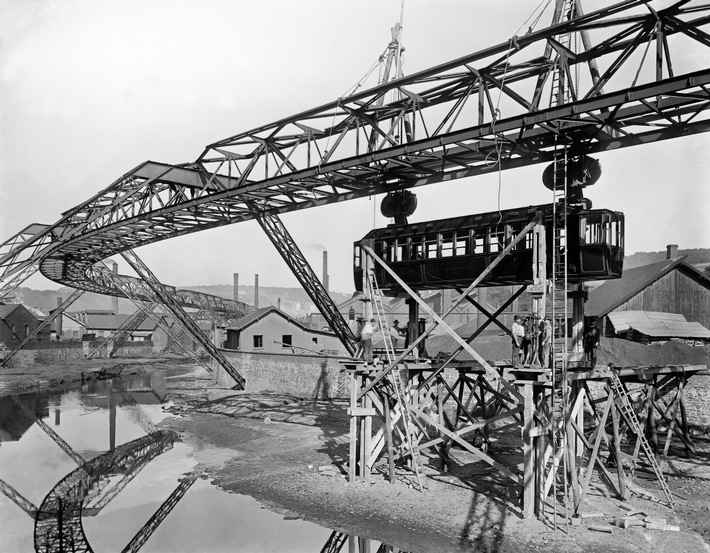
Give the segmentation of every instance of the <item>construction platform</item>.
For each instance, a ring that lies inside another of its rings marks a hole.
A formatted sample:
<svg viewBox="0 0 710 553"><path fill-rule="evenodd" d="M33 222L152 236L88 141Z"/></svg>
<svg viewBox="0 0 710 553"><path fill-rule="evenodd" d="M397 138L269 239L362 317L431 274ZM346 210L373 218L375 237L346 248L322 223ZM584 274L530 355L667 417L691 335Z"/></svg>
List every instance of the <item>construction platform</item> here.
<svg viewBox="0 0 710 553"><path fill-rule="evenodd" d="M421 490L422 455L442 461L433 464L444 469L454 462L449 450L455 445L474 455L477 459L495 468L519 487L523 516L543 516L555 507L549 496L560 498L563 488L577 516L583 509L583 501L595 468L620 499L629 496L627 483L641 463L649 466L659 479L669 505L673 503L662 473L672 440L677 438L688 456L695 453L686 415L684 389L691 376L708 373L706 365L674 365L631 367L598 366L567 371L566 382L544 367L495 362L488 363L500 376L496 379L480 363L402 361L394 368L352 360L340 362L350 376L350 449L349 480L368 480L375 466L387 464L385 471L393 483L397 478L396 465L418 481ZM493 436L518 427L518 431L506 437L518 436L523 463L511 462L509 452L496 453ZM569 475L570 486L555 486L562 469ZM562 390L568 395L568 413L563 413Z"/></svg>

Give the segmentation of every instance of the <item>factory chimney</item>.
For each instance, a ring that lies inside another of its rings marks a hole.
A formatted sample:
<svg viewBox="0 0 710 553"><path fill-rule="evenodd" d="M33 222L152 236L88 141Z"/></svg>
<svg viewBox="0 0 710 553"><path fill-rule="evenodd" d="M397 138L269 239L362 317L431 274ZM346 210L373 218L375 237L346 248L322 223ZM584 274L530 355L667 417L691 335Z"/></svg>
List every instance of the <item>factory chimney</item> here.
<svg viewBox="0 0 710 553"><path fill-rule="evenodd" d="M55 323L56 335L57 340L61 339L63 329L62 326L63 321L62 320L62 314L59 314L57 318ZM57 297L57 308L61 307L62 301L63 301L61 297Z"/></svg>
<svg viewBox="0 0 710 553"><path fill-rule="evenodd" d="M118 303L118 296L113 296L112 299L112 307L114 314L118 314L119 307ZM113 273L114 275L118 275L118 264L114 261L113 268Z"/></svg>
<svg viewBox="0 0 710 553"><path fill-rule="evenodd" d="M239 273L233 273L233 297L234 301L239 301L239 293L238 295L239 289Z"/></svg>
<svg viewBox="0 0 710 553"><path fill-rule="evenodd" d="M259 309L259 275L255 273L254 290L254 305L255 309Z"/></svg>
<svg viewBox="0 0 710 553"><path fill-rule="evenodd" d="M328 254L325 249L323 252L323 274L322 281L325 291L328 292L329 288L328 262Z"/></svg>
<svg viewBox="0 0 710 553"><path fill-rule="evenodd" d="M671 244L667 245L667 254L666 259L669 260L673 259L677 257L678 257L678 245L676 244Z"/></svg>

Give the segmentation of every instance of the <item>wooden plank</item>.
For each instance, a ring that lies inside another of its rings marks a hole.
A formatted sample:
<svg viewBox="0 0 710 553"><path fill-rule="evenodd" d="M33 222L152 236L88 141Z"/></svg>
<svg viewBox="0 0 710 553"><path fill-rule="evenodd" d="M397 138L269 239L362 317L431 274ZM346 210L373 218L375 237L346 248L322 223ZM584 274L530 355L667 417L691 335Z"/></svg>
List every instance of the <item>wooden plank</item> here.
<svg viewBox="0 0 710 553"><path fill-rule="evenodd" d="M482 451L476 448L455 434L439 424L430 417L421 411L415 408L409 409L414 412L419 418L425 421L433 426L442 433L448 436L453 440L488 464L499 470L503 474L512 480L517 484L522 485L522 480L521 476L516 474L509 469L493 459Z"/></svg>
<svg viewBox="0 0 710 553"><path fill-rule="evenodd" d="M353 408L348 408L346 413L352 416L367 416L369 417L378 415L377 410L373 408L359 407Z"/></svg>
<svg viewBox="0 0 710 553"><path fill-rule="evenodd" d="M608 396L606 404L605 404L602 416L599 421L597 428L595 432L596 436L590 458L588 462L587 471L580 491L579 504L575 505L575 511L578 511L581 504L588 489L592 474L594 469L594 465L597 460L598 453L602 438L602 434L606 434L603 429L610 411L612 401L611 396Z"/></svg>

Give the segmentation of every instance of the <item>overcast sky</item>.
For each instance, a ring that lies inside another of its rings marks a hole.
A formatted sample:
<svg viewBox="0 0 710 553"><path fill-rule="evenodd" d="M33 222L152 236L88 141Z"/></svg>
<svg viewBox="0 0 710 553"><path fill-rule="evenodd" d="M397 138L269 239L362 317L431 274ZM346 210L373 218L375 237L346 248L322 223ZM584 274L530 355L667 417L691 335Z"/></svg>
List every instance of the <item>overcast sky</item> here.
<svg viewBox="0 0 710 553"><path fill-rule="evenodd" d="M67 210L85 200L146 159L176 164L195 160L207 144L336 99L352 88L384 51L400 12L400 0L263 0L256 2L225 0L0 0L0 237L3 241L32 222L52 224ZM669 242L684 248L710 247L710 138L707 134L599 154L604 172L600 181L586 192L596 206L624 211L627 219L627 253L662 250ZM240 273L240 283L251 284L257 272L262 286L295 286L299 285L256 224L250 221L143 247L136 251L163 282L178 286L231 283L234 271ZM407 2L404 17L405 73L411 73L509 40L540 4L539 0L418 0ZM379 199L353 201L285 215L282 219L320 275L323 248L329 252L331 290L352 292L351 245L373 227L388 224L379 213ZM491 175L417 189L419 207L412 221L496 210L498 206L498 175ZM543 165L502 172L500 202L502 209L549 202L551 193L540 184ZM37 275L25 283L35 288L57 288L52 282ZM586 12L609 2L585 2ZM549 8L538 27L549 24Z"/></svg>

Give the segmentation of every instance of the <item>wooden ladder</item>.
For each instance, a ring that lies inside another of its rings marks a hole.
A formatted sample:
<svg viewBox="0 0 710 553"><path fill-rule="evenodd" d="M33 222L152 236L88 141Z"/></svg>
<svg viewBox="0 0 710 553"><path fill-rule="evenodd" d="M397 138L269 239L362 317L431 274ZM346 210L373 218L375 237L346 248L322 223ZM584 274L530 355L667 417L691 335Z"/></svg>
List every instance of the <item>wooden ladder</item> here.
<svg viewBox="0 0 710 553"><path fill-rule="evenodd" d="M408 408L405 400L406 394L406 390L402 381L399 366L395 366L390 372L394 386L397 401L401 408L401 414L405 432L404 431L405 446L409 449L411 456L412 464L416 477L419 490L423 490L419 469L420 459L418 449L415 449L413 437L411 429L412 425L411 414ZM391 364L395 357L394 350L389 332L386 326L386 319L380 290L373 269L368 270L368 278L370 286L372 304L379 323L385 346L385 350L388 364Z"/></svg>
<svg viewBox="0 0 710 553"><path fill-rule="evenodd" d="M636 435L641 447L651 466L668 501L670 507L673 508L674 502L671 491L665 478L661 467L646 437L637 415L631 404L628 394L617 373L612 373L610 380L611 389L616 401L615 402L620 408L621 412L629 426ZM616 461L621 464L621 458Z"/></svg>

